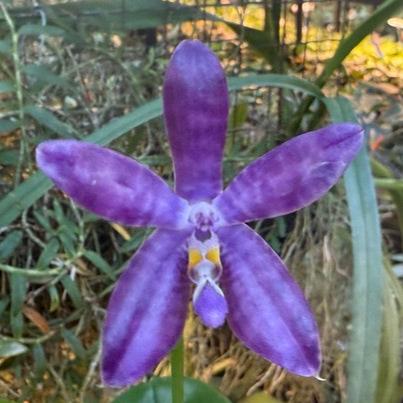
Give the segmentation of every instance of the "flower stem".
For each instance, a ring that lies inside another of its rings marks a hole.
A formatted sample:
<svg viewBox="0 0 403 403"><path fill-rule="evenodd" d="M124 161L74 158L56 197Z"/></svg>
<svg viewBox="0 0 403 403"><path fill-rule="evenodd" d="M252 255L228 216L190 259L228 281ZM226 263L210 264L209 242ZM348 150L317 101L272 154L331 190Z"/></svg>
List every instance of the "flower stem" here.
<svg viewBox="0 0 403 403"><path fill-rule="evenodd" d="M171 364L172 390L171 388L172 396L172 403L184 403L184 350L183 337L181 336L173 350L172 349L170 357Z"/></svg>

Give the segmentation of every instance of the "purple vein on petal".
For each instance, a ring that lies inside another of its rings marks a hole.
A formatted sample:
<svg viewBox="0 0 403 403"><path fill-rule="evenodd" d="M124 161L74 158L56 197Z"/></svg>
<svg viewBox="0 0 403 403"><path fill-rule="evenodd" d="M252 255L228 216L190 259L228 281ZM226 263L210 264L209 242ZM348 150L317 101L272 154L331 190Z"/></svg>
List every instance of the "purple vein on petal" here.
<svg viewBox="0 0 403 403"><path fill-rule="evenodd" d="M228 93L225 75L218 59L205 45L198 41L185 40L176 48L168 67L165 77L163 95L165 120L175 168L175 188L178 194L190 201L207 200L215 197L222 188L221 173L221 163L227 126L228 110Z"/></svg>
<svg viewBox="0 0 403 403"><path fill-rule="evenodd" d="M126 225L149 226L168 228L182 228L188 225L187 218L189 206L187 201L176 195L161 178L151 171L145 166L123 155L103 147L81 141L69 140L55 140L41 143L36 150L36 158L39 167L54 183L80 205L105 218L119 222Z"/></svg>
<svg viewBox="0 0 403 403"><path fill-rule="evenodd" d="M298 136L278 146L250 164L239 173L224 191L213 201L213 205L220 211L228 224L243 222L256 219L273 217L290 213L308 205L322 197L337 181L358 152L362 144L363 138L363 131L360 126L351 123L332 124L324 128Z"/></svg>
<svg viewBox="0 0 403 403"><path fill-rule="evenodd" d="M176 343L183 328L186 317L190 286L186 273L186 256L185 241L189 234L183 231L157 230L143 245L129 263L128 267L119 279L108 305L106 321L104 325L102 359L102 374L104 382L109 386L122 387L135 382L151 371Z"/></svg>
<svg viewBox="0 0 403 403"><path fill-rule="evenodd" d="M221 281L229 308L228 321L230 326L239 339L244 342L246 346L267 359L285 368L291 372L304 376L314 376L318 374L320 363L320 354L318 330L314 317L300 289L289 274L281 260L259 235L243 224L218 229L217 233L222 247L223 274Z"/></svg>

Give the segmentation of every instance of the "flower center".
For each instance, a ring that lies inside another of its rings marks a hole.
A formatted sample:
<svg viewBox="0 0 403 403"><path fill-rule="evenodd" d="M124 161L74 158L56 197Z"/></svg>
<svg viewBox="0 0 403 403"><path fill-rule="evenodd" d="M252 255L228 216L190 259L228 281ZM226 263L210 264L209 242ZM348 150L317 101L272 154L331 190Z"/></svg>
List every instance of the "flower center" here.
<svg viewBox="0 0 403 403"><path fill-rule="evenodd" d="M222 273L222 267L220 257L220 250L218 236L211 230L212 224L205 224L204 218L202 227L195 224L196 228L188 241L188 275L190 279L195 285L193 296L193 302L194 308L204 324L210 327L216 327L220 326L224 323L228 308L224 294L218 283Z"/></svg>
<svg viewBox="0 0 403 403"><path fill-rule="evenodd" d="M218 226L222 220L220 215L216 209L208 202L198 202L191 206L189 217L189 222L194 225L196 229L201 231L206 232Z"/></svg>

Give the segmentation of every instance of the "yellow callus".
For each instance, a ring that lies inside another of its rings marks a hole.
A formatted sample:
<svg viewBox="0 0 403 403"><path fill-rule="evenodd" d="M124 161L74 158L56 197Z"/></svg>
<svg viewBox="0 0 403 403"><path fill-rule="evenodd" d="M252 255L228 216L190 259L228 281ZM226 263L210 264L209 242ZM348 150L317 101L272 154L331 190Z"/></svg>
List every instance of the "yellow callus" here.
<svg viewBox="0 0 403 403"><path fill-rule="evenodd" d="M216 247L211 249L206 253L206 258L217 266L221 266L220 253L219 249L220 248Z"/></svg>
<svg viewBox="0 0 403 403"><path fill-rule="evenodd" d="M195 267L196 265L202 261L203 257L201 253L198 249L194 249L192 248L188 250L188 267L191 268Z"/></svg>

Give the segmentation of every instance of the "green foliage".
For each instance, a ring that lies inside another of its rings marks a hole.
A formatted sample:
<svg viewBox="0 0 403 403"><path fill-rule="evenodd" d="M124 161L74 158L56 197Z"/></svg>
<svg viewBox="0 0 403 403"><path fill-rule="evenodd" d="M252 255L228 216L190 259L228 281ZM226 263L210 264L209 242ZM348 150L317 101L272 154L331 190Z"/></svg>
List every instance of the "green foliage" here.
<svg viewBox="0 0 403 403"><path fill-rule="evenodd" d="M0 340L0 357L3 358L7 358L22 354L27 352L28 350L26 346L20 343L13 341L8 341Z"/></svg>
<svg viewBox="0 0 403 403"><path fill-rule="evenodd" d="M367 151L364 147L345 173L344 177L351 222L354 263L353 279L352 328L349 352L347 398L348 403L376 402L376 387L380 356L379 352L382 324L382 305L384 282L380 224L374 183ZM351 103L345 98L327 99L327 106L333 122L350 121L356 121Z"/></svg>
<svg viewBox="0 0 403 403"><path fill-rule="evenodd" d="M54 36L59 36L64 34L60 27L65 28L67 32L75 30L81 32L88 30L101 30L105 32L120 32L128 30L150 28L168 24L204 18L204 13L196 7L191 7L159 0L139 0L133 1L117 0L113 2L105 0L85 0L74 2L67 2L63 4L47 5L42 5L44 12L49 16L50 22L57 26L42 28L31 23L37 21L38 17L32 12L32 8L17 8L13 10L12 15L17 21L24 21L24 26L20 29L20 33L38 35L44 33Z"/></svg>
<svg viewBox="0 0 403 403"><path fill-rule="evenodd" d="M23 235L22 231L20 231L16 230L16 231L9 232L6 236L0 243L0 260L5 260L9 258L17 247L18 247L22 240Z"/></svg>
<svg viewBox="0 0 403 403"><path fill-rule="evenodd" d="M381 342L380 355L382 358L379 364L376 403L393 403L399 401L399 374L401 366L400 343L400 325L402 317L398 307L402 308L403 301L403 291L398 279L392 271L389 262L385 259L386 276L385 286L384 299L383 332Z"/></svg>
<svg viewBox="0 0 403 403"><path fill-rule="evenodd" d="M168 403L172 402L171 393L171 378L153 378L151 381L132 387L114 400L114 403ZM185 378L184 387L185 396L184 403L199 403L203 402L218 403L229 403L229 400L224 397L211 387L206 384L196 380L188 378Z"/></svg>

